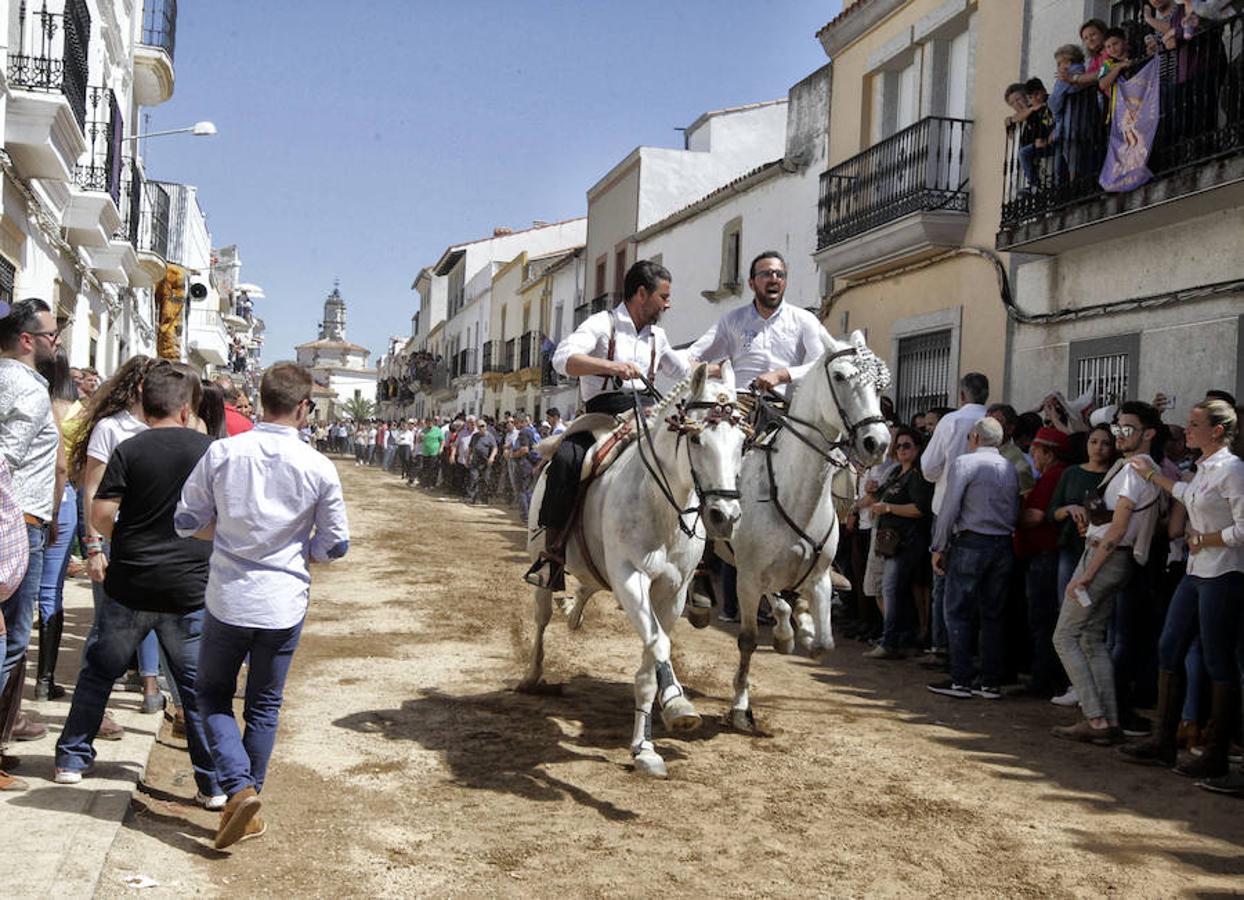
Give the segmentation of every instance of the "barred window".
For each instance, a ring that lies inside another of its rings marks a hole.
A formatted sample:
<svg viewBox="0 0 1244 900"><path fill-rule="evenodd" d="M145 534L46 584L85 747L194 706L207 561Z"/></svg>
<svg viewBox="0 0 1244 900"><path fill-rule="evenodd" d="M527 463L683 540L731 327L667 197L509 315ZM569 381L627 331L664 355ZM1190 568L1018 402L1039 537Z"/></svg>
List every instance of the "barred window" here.
<svg viewBox="0 0 1244 900"><path fill-rule="evenodd" d="M16 266L6 258L0 256L0 301L11 304L13 300L13 294L16 270Z"/></svg>
<svg viewBox="0 0 1244 900"><path fill-rule="evenodd" d="M901 338L898 343L898 365L896 413L901 423L909 422L914 414L936 406L948 406L952 376L950 369L951 341L952 333L950 328Z"/></svg>
<svg viewBox="0 0 1244 900"><path fill-rule="evenodd" d="M1139 352L1139 334L1125 335L1072 342L1069 349L1069 397L1080 397L1092 387L1094 404L1101 407L1135 399L1138 376Z"/></svg>

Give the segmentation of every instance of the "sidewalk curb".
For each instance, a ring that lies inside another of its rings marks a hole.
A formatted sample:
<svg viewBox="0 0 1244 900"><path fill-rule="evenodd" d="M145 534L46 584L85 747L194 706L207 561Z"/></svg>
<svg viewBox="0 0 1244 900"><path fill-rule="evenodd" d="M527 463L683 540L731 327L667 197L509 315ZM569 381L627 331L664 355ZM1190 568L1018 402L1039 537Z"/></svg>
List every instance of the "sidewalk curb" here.
<svg viewBox="0 0 1244 900"><path fill-rule="evenodd" d="M141 781L158 734L164 723L162 714L142 714L140 694L114 692L108 704L114 720L127 731L120 741L97 741L95 769L77 785L58 785L53 782L55 745L68 710L71 694L59 701L24 702L23 707L49 726L47 736L35 742L15 743L8 751L22 760L16 773L31 785L27 791L0 795L0 820L4 837L0 844L0 870L5 872L5 894L9 897L91 898L96 894L110 849L129 809L136 785ZM89 583L70 580L65 585L66 628L57 672L71 690L73 681L65 674L76 671L79 652L90 625L92 605ZM33 678L32 665L25 696L29 697Z"/></svg>

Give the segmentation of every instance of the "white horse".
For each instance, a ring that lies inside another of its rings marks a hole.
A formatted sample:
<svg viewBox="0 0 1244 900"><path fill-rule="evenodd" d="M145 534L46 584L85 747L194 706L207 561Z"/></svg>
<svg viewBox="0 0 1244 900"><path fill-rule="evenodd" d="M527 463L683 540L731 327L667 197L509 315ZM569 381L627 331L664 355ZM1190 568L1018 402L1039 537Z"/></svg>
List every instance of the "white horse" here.
<svg viewBox="0 0 1244 900"><path fill-rule="evenodd" d="M796 611L801 646L815 655L833 647L831 565L837 549L839 524L834 502L854 495L849 457L866 466L883 459L891 437L880 412L878 392L889 382L885 365L866 348L861 331L853 332L849 343L841 343L822 330L824 351L808 372L789 390L787 412L773 437L749 450L743 461L741 483L742 516L730 543L736 567L741 628L738 640L740 659L734 682L735 694L729 720L735 728L753 728L748 679L751 657L757 645L757 612L762 596L768 596L775 621L774 644L780 653L791 653L796 643L787 596L797 592ZM810 593L812 615L803 596Z"/></svg>
<svg viewBox="0 0 1244 900"><path fill-rule="evenodd" d="M632 755L638 772L664 777L668 772L651 739L651 714L655 701L667 731L691 731L700 725L700 716L684 693L670 663L670 633L683 611L689 582L702 555L706 539L729 539L741 514L737 488L744 433L735 405L736 396L733 369L724 363L720 379L709 379L707 365L701 364L652 409L635 439L604 474L588 486L581 513L583 528L566 543L566 568L579 582L570 627L580 626L585 602L600 590L612 590L641 638L644 654L635 678L635 704ZM552 613L553 595L549 589L535 589L536 637L529 670L518 690L536 690L543 674L544 634ZM538 516L546 483L541 475L534 490L528 520L529 550L534 561L543 545ZM587 542L586 555L578 534Z"/></svg>

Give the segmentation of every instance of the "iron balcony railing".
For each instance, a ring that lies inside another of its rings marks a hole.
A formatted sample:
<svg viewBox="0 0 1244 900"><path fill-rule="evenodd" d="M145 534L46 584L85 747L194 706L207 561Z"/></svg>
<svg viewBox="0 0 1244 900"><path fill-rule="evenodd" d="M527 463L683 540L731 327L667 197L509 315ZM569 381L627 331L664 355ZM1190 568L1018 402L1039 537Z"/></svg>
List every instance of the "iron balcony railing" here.
<svg viewBox="0 0 1244 900"><path fill-rule="evenodd" d="M495 355L495 341L488 341L483 344L481 355L481 373L490 373L500 371L499 364L494 361Z"/></svg>
<svg viewBox="0 0 1244 900"><path fill-rule="evenodd" d="M556 371L552 364L553 351L544 351L540 353L541 367L541 387L557 387L568 383L569 379Z"/></svg>
<svg viewBox="0 0 1244 900"><path fill-rule="evenodd" d="M123 134L123 120L121 111L113 91L104 88L92 87L88 94L89 113L85 130L88 146L85 163L78 165L75 170L75 181L83 190L107 192L120 209L123 162L121 154L121 141Z"/></svg>
<svg viewBox="0 0 1244 900"><path fill-rule="evenodd" d="M969 209L968 176L972 120L931 116L918 121L821 175L817 241L819 249L850 238L916 211L946 210L966 213Z"/></svg>
<svg viewBox="0 0 1244 900"><path fill-rule="evenodd" d="M453 358L452 363L452 372L453 378L478 374L476 359L476 351L472 348L464 348L457 353Z"/></svg>
<svg viewBox="0 0 1244 900"><path fill-rule="evenodd" d="M133 198L142 196L144 180L137 164L132 158L122 158L122 176L119 188L119 199L118 206L121 217L121 223L113 235L114 239L128 241L137 250L139 243L139 232L141 221L141 202L135 203Z"/></svg>
<svg viewBox="0 0 1244 900"><path fill-rule="evenodd" d="M1179 33L1174 49L1144 39L1148 29L1140 18L1140 4L1127 4L1115 15L1119 26L1136 35L1139 57L1147 47L1159 66L1159 100L1160 116L1147 165L1156 180L1244 152L1244 14L1216 21L1202 20L1190 38ZM1025 140L1032 134L1017 126L1008 127L1001 226L1004 232L1065 209L1106 196L1099 182L1109 140L1105 96L1092 87L1068 95L1058 136L1051 146L1039 148ZM1137 68L1151 58L1141 56Z"/></svg>
<svg viewBox="0 0 1244 900"><path fill-rule="evenodd" d="M505 373L514 372L517 355L517 338L512 338L504 343L501 372Z"/></svg>
<svg viewBox="0 0 1244 900"><path fill-rule="evenodd" d="M170 60L174 59L175 50L177 15L177 0L145 0L143 7L143 24L141 44L162 49L166 52Z"/></svg>
<svg viewBox="0 0 1244 900"><path fill-rule="evenodd" d="M620 292L605 292L576 306L574 310L574 324L576 328L591 315L605 310L612 309L622 298Z"/></svg>
<svg viewBox="0 0 1244 900"><path fill-rule="evenodd" d="M538 365L541 334L537 331L528 331L521 336L519 347L519 369L526 369Z"/></svg>
<svg viewBox="0 0 1244 900"><path fill-rule="evenodd" d="M166 189L160 184L153 182L144 182L141 186L141 203L137 250L150 252L167 260L169 249L169 229L171 198Z"/></svg>
<svg viewBox="0 0 1244 900"><path fill-rule="evenodd" d="M11 87L46 93L62 93L68 102L80 127L85 131L87 110L88 46L91 30L91 21L85 0L66 0L63 13L50 13L45 0L36 4L21 0L18 15L18 42L8 55L8 80Z"/></svg>

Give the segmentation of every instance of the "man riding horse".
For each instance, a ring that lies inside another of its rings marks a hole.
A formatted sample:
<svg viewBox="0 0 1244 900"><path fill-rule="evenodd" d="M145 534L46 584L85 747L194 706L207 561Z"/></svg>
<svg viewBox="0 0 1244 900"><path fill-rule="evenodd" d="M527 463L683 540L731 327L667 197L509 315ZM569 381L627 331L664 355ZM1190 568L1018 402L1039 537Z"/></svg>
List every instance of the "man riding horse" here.
<svg viewBox="0 0 1244 900"><path fill-rule="evenodd" d="M750 264L748 284L754 295L751 303L727 313L687 350L692 358L709 360L730 359L739 389L740 407L746 409L754 405L753 418L758 436L767 421L758 399L769 393L785 397L786 386L806 373L823 351L821 337L822 327L815 314L783 301L788 279L786 261L778 250L764 250ZM708 624L712 595L707 571L702 569L693 580L689 596L690 620L699 628ZM734 602L734 568L725 563L723 582L728 604ZM747 386L755 393L748 398Z"/></svg>
<svg viewBox="0 0 1244 900"><path fill-rule="evenodd" d="M657 401L652 386L657 371L680 380L692 371L688 354L673 348L658 321L670 305L671 275L666 268L649 260L639 260L628 269L624 281L625 300L611 309L593 314L559 344L552 358L552 367L562 375L579 377L579 391L586 412L618 416L632 410L637 402L646 408ZM564 590L564 559L562 555L566 531L575 508L584 459L597 438L592 430L568 433L548 462L544 498L538 522L545 530L545 550L526 576L534 586Z"/></svg>

